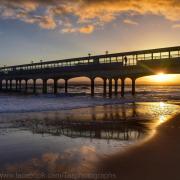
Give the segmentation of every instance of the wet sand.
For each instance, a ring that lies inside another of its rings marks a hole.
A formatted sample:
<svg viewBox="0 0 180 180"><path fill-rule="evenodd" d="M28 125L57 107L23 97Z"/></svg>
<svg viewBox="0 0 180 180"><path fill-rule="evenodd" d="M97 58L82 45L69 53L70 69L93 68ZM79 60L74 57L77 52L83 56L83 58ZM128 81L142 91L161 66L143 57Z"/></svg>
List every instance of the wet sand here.
<svg viewBox="0 0 180 180"><path fill-rule="evenodd" d="M160 102L161 103L137 103L121 105L95 106L97 107L76 109L70 111L50 112L16 114L6 114L0 118L2 123L2 134L0 137L1 144L0 153L0 164L2 167L2 171L16 177L16 172L25 176L30 174L37 179L51 179L51 177L58 177L62 175L62 177L56 179L94 179L100 179L101 176L104 179L116 179L121 180L128 179L159 179L179 179L178 173L180 158L179 152L180 148L178 141L180 133L180 115L169 120L168 119L179 112L178 106L171 103L168 104ZM140 144L136 144L145 140L156 128L156 132L152 139ZM66 174L73 177L69 178L65 177ZM67 124L61 124L61 122L67 122ZM93 126L94 122L96 122L96 126ZM5 130L9 127L9 131Z"/></svg>
<svg viewBox="0 0 180 180"><path fill-rule="evenodd" d="M123 180L132 180L130 179L137 180L164 180L168 180L172 179L173 180L180 180L180 113L177 116L168 121L164 123L156 129L155 135L149 140L136 146L131 148L127 151L123 153L114 155L109 157L104 160L99 164L97 169L98 173L111 173L116 175L116 179Z"/></svg>

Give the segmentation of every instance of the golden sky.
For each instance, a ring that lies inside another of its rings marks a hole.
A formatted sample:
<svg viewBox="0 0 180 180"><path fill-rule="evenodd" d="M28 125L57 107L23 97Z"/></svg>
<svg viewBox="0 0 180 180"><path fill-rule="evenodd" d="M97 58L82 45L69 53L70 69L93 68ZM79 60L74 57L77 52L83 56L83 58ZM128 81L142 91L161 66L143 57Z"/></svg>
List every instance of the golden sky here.
<svg viewBox="0 0 180 180"><path fill-rule="evenodd" d="M160 72L160 74L152 76L144 77L140 78L137 82L139 83L137 84L147 84L162 85L180 85L180 75L172 74L169 75L165 74L161 74Z"/></svg>
<svg viewBox="0 0 180 180"><path fill-rule="evenodd" d="M27 63L33 61L35 62L74 57L85 56L89 53L93 54L103 54L107 50L111 53L136 50L175 46L180 46L180 0L0 0L0 36L1 40L0 47L0 66ZM159 77L162 79L156 82L157 78L141 78L141 82L155 82L159 84L179 82L180 75Z"/></svg>

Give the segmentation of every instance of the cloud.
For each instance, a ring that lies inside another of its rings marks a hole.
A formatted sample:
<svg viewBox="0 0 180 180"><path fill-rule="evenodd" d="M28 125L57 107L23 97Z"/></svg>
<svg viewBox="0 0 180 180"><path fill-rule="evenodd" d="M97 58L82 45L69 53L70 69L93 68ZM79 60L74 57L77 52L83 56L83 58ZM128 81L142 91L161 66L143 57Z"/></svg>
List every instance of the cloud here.
<svg viewBox="0 0 180 180"><path fill-rule="evenodd" d="M125 19L122 21L126 24L134 25L138 25L138 22L134 21L130 19Z"/></svg>
<svg viewBox="0 0 180 180"><path fill-rule="evenodd" d="M132 0L72 0L10 0L0 0L0 18L5 19L16 19L32 24L36 24L42 28L47 29L51 29L60 28L62 32L67 33L73 32L86 33L93 33L94 29L104 25L105 24L114 21L118 17L125 13L131 15L131 16L138 15L155 14L153 15L161 16L171 21L180 21L180 0L140 0L136 1ZM124 19L124 23L129 24L137 25L137 23L129 19Z"/></svg>
<svg viewBox="0 0 180 180"><path fill-rule="evenodd" d="M88 34L92 33L94 30L94 26L92 25L87 25L82 27L76 28L72 27L72 26L64 28L62 30L63 33L72 33L77 32L81 33Z"/></svg>
<svg viewBox="0 0 180 180"><path fill-rule="evenodd" d="M176 28L180 28L180 24L175 24L171 27Z"/></svg>
<svg viewBox="0 0 180 180"><path fill-rule="evenodd" d="M92 32L93 32L94 28L94 26L92 25L86 25L88 26L81 27L79 30L79 32L88 34Z"/></svg>

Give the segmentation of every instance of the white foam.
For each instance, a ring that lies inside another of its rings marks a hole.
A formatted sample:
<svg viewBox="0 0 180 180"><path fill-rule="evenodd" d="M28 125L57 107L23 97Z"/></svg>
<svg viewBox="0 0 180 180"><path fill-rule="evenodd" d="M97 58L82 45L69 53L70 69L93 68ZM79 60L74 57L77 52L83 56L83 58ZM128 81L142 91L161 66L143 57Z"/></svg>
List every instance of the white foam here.
<svg viewBox="0 0 180 180"><path fill-rule="evenodd" d="M32 112L55 111L62 110L79 108L96 106L100 105L119 104L137 102L154 102L165 101L163 102L170 101L180 101L180 99L179 86L177 87L167 87L170 89L165 88L161 88L163 91L163 93L156 91L150 87L149 86L149 90L153 90L149 93L144 93L146 94L141 93L138 90L137 96L133 98L130 93L126 93L126 94L125 98L117 97L109 98L105 98L101 96L93 97L90 96L80 92L77 94L70 94L66 95L62 93L58 95L49 94L45 95L16 95L0 94L0 113L15 113Z"/></svg>
<svg viewBox="0 0 180 180"><path fill-rule="evenodd" d="M11 113L32 112L53 111L59 110L74 109L76 108L89 107L100 105L117 104L134 102L136 100L135 99L115 98L110 99L110 98L97 97L83 96L58 96L50 95L42 96L44 95L34 96L19 96L11 95L9 96L5 95L0 95L0 113Z"/></svg>

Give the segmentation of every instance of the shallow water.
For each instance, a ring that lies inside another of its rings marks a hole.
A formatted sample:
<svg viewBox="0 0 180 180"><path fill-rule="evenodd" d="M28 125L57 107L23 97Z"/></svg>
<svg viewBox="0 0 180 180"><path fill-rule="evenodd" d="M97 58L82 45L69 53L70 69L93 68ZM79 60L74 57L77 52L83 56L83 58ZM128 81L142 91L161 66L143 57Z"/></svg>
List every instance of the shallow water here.
<svg viewBox="0 0 180 180"><path fill-rule="evenodd" d="M31 112L54 111L70 109L79 108L90 107L100 105L118 104L138 102L171 102L175 103L180 102L180 86L137 86L136 90L137 92L135 97L132 97L130 91L131 87L129 86L126 87L126 93L124 98L121 98L120 93L116 96L109 98L108 96L104 97L102 93L103 89L101 85L96 85L95 97L90 97L90 87L87 85L69 86L69 94L62 93L64 89L62 87L58 89L58 94L53 96L53 89L49 84L48 94L44 95L42 94L38 94L34 95L30 93L32 89L29 89L29 94L17 93L0 93L0 114L5 113L14 113ZM39 88L39 92L41 91Z"/></svg>
<svg viewBox="0 0 180 180"><path fill-rule="evenodd" d="M78 109L48 112L21 113L1 114L0 119L0 168L1 172L13 177L17 176L38 177L46 177L55 175L57 173L75 173L75 174L92 172L100 160L115 153L126 150L127 148L145 140L153 135L157 127L178 113L179 109L179 106L171 104L153 102L155 103L133 103L117 105L111 105L91 107Z"/></svg>

